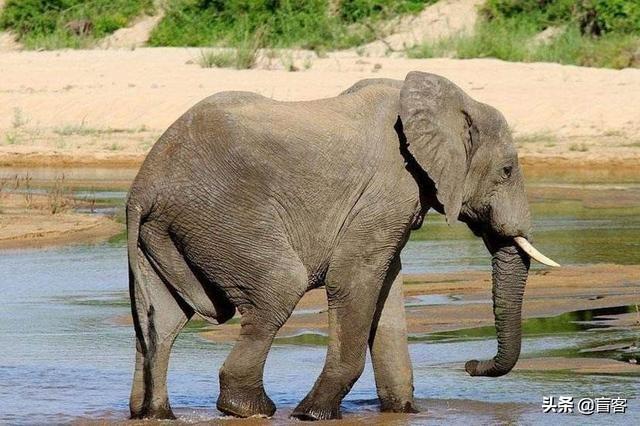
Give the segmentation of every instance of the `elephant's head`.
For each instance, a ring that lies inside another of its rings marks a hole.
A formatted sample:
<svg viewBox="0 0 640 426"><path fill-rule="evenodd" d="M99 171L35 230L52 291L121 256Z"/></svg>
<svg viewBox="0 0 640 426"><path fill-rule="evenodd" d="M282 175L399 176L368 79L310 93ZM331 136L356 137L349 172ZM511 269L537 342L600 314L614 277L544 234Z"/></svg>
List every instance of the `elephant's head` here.
<svg viewBox="0 0 640 426"><path fill-rule="evenodd" d="M468 361L464 369L471 375L498 376L508 373L514 366L519 356L521 343L521 306L531 257L544 263L559 266L535 250L528 242L531 225L522 172L519 166L517 154L506 120L496 109L473 100L458 87L443 77L420 72L410 72L400 89L400 113L396 128L404 145L405 156L412 167L419 169L420 178L434 196L432 202L434 208L444 214L449 224L459 219L467 224L475 234L482 237L493 258L493 301L498 343L498 354L490 361Z"/></svg>

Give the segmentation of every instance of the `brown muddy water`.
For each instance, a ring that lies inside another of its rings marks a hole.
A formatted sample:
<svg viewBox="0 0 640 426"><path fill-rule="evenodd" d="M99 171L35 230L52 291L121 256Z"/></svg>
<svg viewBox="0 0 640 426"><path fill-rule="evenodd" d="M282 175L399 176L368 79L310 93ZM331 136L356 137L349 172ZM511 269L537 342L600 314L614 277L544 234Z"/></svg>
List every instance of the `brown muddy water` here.
<svg viewBox="0 0 640 426"><path fill-rule="evenodd" d="M118 325L114 319L128 314L126 252L122 238L117 238L100 245L80 245L43 249L5 250L0 253L0 290L3 296L0 313L0 423L17 424L122 421L126 419L134 352L132 327ZM422 413L414 416L378 414L374 381L370 364L345 400L343 407L345 422L356 424L635 424L640 413L640 376L515 371L502 378L470 378L461 367L471 357L491 357L495 352L495 338L491 327L411 337L410 347L414 368L416 397ZM532 182L528 189L533 209L536 247L566 266L599 263L640 264L640 179L635 182L598 181L587 183ZM637 356L637 333L631 330L607 326L602 318L617 312L633 312L634 306L602 311L579 311L549 318L525 320L522 358L553 356L595 356L629 362ZM220 418L214 407L218 389L217 372L232 345L209 342L200 337L197 328L189 327L179 336L174 349L169 377L170 400L181 421L192 424ZM447 227L439 216L430 214L422 230L415 233L403 253L404 271L408 273L489 270L489 258L484 247L463 226ZM272 349L265 370L265 388L279 408L273 423L288 424L287 414L303 398L322 368L325 350L320 339L279 341ZM0 169L0 178L28 173L33 177L34 191L42 190L62 172L78 198L90 193L99 202L95 214L118 214L126 193L126 186L136 172L129 169L87 169L43 170ZM627 414L542 414L542 397L566 395L576 398L617 397L628 398ZM408 302L430 305L460 303L446 295L432 295ZM610 344L610 351L589 351Z"/></svg>

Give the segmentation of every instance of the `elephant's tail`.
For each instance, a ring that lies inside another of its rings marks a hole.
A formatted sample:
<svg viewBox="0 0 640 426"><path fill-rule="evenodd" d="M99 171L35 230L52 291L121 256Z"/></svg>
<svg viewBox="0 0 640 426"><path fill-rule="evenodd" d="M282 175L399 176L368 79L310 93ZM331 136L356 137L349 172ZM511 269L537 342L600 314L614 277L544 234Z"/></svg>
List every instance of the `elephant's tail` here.
<svg viewBox="0 0 640 426"><path fill-rule="evenodd" d="M132 314L135 331L138 336L142 335L136 311L136 289L140 290L140 286L142 278L139 265L139 254L138 250L140 227L143 216L143 212L139 205L128 201L126 208L127 245L128 256L129 288Z"/></svg>
<svg viewBox="0 0 640 426"><path fill-rule="evenodd" d="M142 212L140 208L133 204L128 204L126 208L126 217L127 239L128 259L130 280L131 282L138 275L137 266L138 244L140 227L142 216Z"/></svg>

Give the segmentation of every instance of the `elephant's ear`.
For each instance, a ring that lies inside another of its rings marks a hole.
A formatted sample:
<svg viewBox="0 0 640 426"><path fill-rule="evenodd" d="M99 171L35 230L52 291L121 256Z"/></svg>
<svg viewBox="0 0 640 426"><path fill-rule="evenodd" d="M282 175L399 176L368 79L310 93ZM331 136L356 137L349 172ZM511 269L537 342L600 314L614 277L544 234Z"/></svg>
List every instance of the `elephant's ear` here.
<svg viewBox="0 0 640 426"><path fill-rule="evenodd" d="M445 78L431 74L419 72L412 72L407 75L400 94L400 117L408 145L408 149L418 163L434 182L438 201L443 205L447 221L451 225L457 220L462 206L464 183L468 168L468 162L472 143L471 138L474 131L471 116L467 110L469 102L473 102L461 89Z"/></svg>

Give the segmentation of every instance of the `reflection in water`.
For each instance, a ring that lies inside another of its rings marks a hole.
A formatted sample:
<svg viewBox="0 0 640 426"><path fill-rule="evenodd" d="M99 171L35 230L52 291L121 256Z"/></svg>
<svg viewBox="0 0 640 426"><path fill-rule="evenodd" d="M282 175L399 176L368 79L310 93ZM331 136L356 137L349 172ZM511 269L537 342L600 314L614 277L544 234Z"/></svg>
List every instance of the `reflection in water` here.
<svg viewBox="0 0 640 426"><path fill-rule="evenodd" d="M636 305L581 310L550 317L524 319L522 323L522 333L524 339L534 339L547 338L560 335L565 335L563 347L559 347L554 343L548 348L539 347L537 355L545 356L584 357L607 358L633 363L640 358L639 337L636 331L612 327L609 323L612 321L612 316L636 312ZM495 326L487 326L410 336L410 341L415 342L425 341L440 342L458 342L479 339L495 339ZM640 375L640 366L638 373Z"/></svg>
<svg viewBox="0 0 640 426"><path fill-rule="evenodd" d="M542 184L538 182L529 182L530 201L533 218L534 240L536 247L542 252L564 265L577 265L597 263L640 264L640 186L636 183L614 184L605 180L608 184L574 185ZM473 236L464 223L447 226L442 216L432 211L426 216L424 226L419 230L412 232L410 240L402 254L404 273L443 272L477 269L489 269L490 257L481 240ZM127 189L137 170L129 168L64 168L49 168L29 169L0 167L0 179L29 175L33 178L31 191L41 192L54 180L64 175L66 184L80 200L89 199L96 200L95 213L121 216ZM535 262L533 268L541 268Z"/></svg>
<svg viewBox="0 0 640 426"><path fill-rule="evenodd" d="M561 333L569 333L593 330L599 328L608 328L606 316L617 315L635 312L635 306L621 306L619 307L612 307L581 310L566 313L551 317L531 318L523 320L522 325L522 332L525 337L531 336ZM451 331L430 333L426 338L434 340L454 339L452 340L491 337L495 336L495 327L492 325Z"/></svg>
<svg viewBox="0 0 640 426"><path fill-rule="evenodd" d="M132 326L118 326L113 319L130 314L126 298L127 282L126 253L122 236L108 244L47 249L3 251L0 260L2 301L0 311L0 423L38 423L65 422L80 417L118 419L126 418L134 352ZM483 360L496 354L492 329L466 331L472 335L440 335L414 342L411 346L416 392L421 408L430 410L412 418L377 415L375 388L370 364L345 401L345 410L354 422L387 424L397 421L402 424L481 423L487 424L504 423L558 422L558 417L541 417L539 408L543 395L622 396L630 399L629 411L637 417L640 386L636 377L590 375L513 373L499 379L469 377L461 367L472 356ZM629 209L596 209L583 207L581 203L558 204L553 201L537 200L533 208L536 219L536 246L563 263L607 262L638 263L640 232L640 214L628 215ZM204 341L198 335L204 324L194 322L179 337L172 355L169 383L171 402L184 419L203 420L219 415L213 408L218 391L217 372L232 345ZM524 321L523 357L541 354L618 357L628 348L629 334L623 331L596 327L600 310ZM489 268L489 256L479 240L472 237L463 225L448 227L438 215L430 214L423 229L415 234L403 254L404 272L436 272ZM326 337L307 334L276 342L265 367L265 387L280 409L277 422L286 423L286 415L312 386L324 363ZM120 206L124 189L119 184L98 195ZM65 171L68 181L101 180L100 176ZM119 183L131 178L126 171L103 171ZM28 171L36 178L44 180L57 177L53 171ZM417 304L459 303L433 297L413 301ZM588 351L609 342L614 344L609 351ZM579 417L580 424L603 420ZM2 177L22 172L2 169ZM92 187L85 182L77 188Z"/></svg>
<svg viewBox="0 0 640 426"><path fill-rule="evenodd" d="M45 250L5 251L0 259L0 276L10 278L3 281L3 303L0 307L0 378L0 422L41 423L51 421L66 421L79 416L100 417L106 415L121 419L126 415L133 360L133 332L131 327L115 325L113 319L129 313L129 307L121 301L127 285L125 250L121 245L82 246ZM461 368L469 357L491 357L495 352L495 339L486 338L415 342L411 346L417 396L441 401L465 399L490 403L539 404L542 395L564 393L576 395L623 395L629 398L638 397L638 379L625 377L559 375L514 373L497 380L470 378ZM214 408L218 388L217 372L232 345L207 342L191 331L179 335L172 357L169 384L172 403L186 411ZM292 409L311 387L323 364L325 349L322 345L291 345L298 342L276 342L267 362L265 380L267 390L276 403L286 411ZM571 347L576 343L565 335L542 333L524 340L523 356ZM376 394L370 365L347 398L346 409L360 412L360 401L366 401L373 411ZM586 321L595 319L596 312L577 317ZM307 343L324 343L307 336Z"/></svg>
<svg viewBox="0 0 640 426"><path fill-rule="evenodd" d="M532 203L534 238L535 246L542 252L564 265L583 265L597 263L640 264L640 195L638 195L636 208L625 207L615 208L586 208L580 202L560 203L553 201L541 201ZM490 257L482 242L471 234L464 224L459 224L449 227L441 216L430 212L423 228L412 233L412 239L403 252L403 270L410 273L419 273L427 262L432 268L427 272L444 272L463 269L489 269ZM448 263L455 258L455 264ZM534 269L540 267L534 262Z"/></svg>

